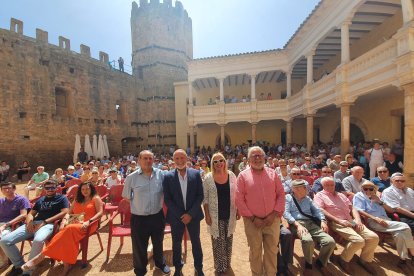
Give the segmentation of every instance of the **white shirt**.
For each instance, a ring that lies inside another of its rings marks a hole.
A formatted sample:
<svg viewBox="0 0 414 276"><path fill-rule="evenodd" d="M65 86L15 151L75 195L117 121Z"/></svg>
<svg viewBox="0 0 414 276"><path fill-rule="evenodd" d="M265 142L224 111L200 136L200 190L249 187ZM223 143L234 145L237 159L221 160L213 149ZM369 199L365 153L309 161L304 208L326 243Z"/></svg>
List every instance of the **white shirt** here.
<svg viewBox="0 0 414 276"><path fill-rule="evenodd" d="M186 203L187 185L187 169L186 172L184 176L181 176L180 172L178 171L177 171L180 184L183 198L184 206L185 210L186 208Z"/></svg>
<svg viewBox="0 0 414 276"><path fill-rule="evenodd" d="M400 207L405 209L409 211L414 211L414 191L410 188L406 188L403 190L397 188L393 185L391 185L391 186L385 189L384 190L381 196L383 201L388 205L393 208Z"/></svg>
<svg viewBox="0 0 414 276"><path fill-rule="evenodd" d="M380 149L372 149L370 152L370 163L377 164L382 164L384 162L383 157L383 151Z"/></svg>

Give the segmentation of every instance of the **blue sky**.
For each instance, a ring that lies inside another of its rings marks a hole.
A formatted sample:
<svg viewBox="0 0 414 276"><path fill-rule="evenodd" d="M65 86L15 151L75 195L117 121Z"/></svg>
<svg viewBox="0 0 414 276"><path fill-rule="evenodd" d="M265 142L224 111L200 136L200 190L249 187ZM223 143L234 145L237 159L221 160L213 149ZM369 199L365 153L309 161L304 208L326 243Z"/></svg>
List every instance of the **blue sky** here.
<svg viewBox="0 0 414 276"><path fill-rule="evenodd" d="M193 38L194 58L222 55L282 48L300 25L320 0L181 0L193 23ZM71 40L71 49L79 53L80 44L85 44L91 47L92 56L97 58L99 51L107 52L112 60L117 60L118 56L123 56L126 64L130 64L131 54L130 20L131 0L34 0L2 0L0 12L0 28L9 30L10 18L13 17L24 21L24 34L35 38L35 29L39 28L49 32L49 43L58 44L58 36L63 35Z"/></svg>

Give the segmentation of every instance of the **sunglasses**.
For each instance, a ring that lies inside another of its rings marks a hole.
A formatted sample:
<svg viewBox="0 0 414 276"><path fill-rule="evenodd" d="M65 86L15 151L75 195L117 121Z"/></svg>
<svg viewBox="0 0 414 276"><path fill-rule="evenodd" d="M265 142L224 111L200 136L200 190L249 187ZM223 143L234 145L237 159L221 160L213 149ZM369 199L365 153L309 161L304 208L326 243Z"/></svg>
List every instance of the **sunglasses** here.
<svg viewBox="0 0 414 276"><path fill-rule="evenodd" d="M393 180L396 182L405 183L405 180Z"/></svg>
<svg viewBox="0 0 414 276"><path fill-rule="evenodd" d="M374 191L374 188L363 188L364 191L369 191L367 190L371 191Z"/></svg>
<svg viewBox="0 0 414 276"><path fill-rule="evenodd" d="M256 154L251 156L253 159L263 158L265 156L260 154Z"/></svg>
<svg viewBox="0 0 414 276"><path fill-rule="evenodd" d="M219 159L221 160L214 160L213 163L216 164L225 162L225 160L223 159Z"/></svg>
<svg viewBox="0 0 414 276"><path fill-rule="evenodd" d="M302 174L298 173L291 173L291 175L297 175L298 176Z"/></svg>
<svg viewBox="0 0 414 276"><path fill-rule="evenodd" d="M389 171L386 170L382 170L384 171L378 171L378 173L387 173Z"/></svg>
<svg viewBox="0 0 414 276"><path fill-rule="evenodd" d="M56 187L54 186L50 186L48 187L44 187L45 190L56 190Z"/></svg>
<svg viewBox="0 0 414 276"><path fill-rule="evenodd" d="M322 171L322 173L333 173L330 171Z"/></svg>

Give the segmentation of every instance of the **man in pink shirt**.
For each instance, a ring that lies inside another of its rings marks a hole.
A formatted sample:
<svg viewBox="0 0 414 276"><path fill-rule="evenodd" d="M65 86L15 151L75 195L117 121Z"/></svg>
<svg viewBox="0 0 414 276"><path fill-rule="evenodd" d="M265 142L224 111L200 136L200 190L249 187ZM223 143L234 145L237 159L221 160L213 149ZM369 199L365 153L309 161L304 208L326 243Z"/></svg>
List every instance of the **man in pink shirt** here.
<svg viewBox="0 0 414 276"><path fill-rule="evenodd" d="M250 167L240 173L237 179L236 204L240 215L243 216L246 236L248 241L250 266L253 275L276 275L277 269L277 255L279 239L280 225L280 219L284 211L285 199L284 191L280 180L275 170L265 167L265 153L260 147L254 146L249 149L248 156ZM262 247L264 252L262 257Z"/></svg>
<svg viewBox="0 0 414 276"><path fill-rule="evenodd" d="M361 249L361 254L358 263L372 275L376 275L376 271L372 263L374 257L374 253L379 241L379 236L367 228L362 223L358 212L352 205L352 204L344 194L335 192L335 183L332 177L324 177L321 181L323 188L323 190L315 195L314 201L321 209L325 216L329 221L329 227L335 232L348 242L338 259L339 264L345 272L352 275L354 274L349 264L350 261L356 252Z"/></svg>

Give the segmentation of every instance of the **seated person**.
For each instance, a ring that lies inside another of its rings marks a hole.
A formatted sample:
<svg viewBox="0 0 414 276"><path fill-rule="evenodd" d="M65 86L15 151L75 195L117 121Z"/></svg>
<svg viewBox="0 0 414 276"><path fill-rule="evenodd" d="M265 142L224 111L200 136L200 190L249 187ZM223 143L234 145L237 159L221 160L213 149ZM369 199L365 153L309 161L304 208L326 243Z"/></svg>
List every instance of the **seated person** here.
<svg viewBox="0 0 414 276"><path fill-rule="evenodd" d="M6 163L7 162L3 160L2 162L1 160L0 169L0 182L5 182L9 175L10 166Z"/></svg>
<svg viewBox="0 0 414 276"><path fill-rule="evenodd" d="M88 181L91 177L92 176L90 168L87 166L86 165L83 169L83 173L80 177L80 179L83 183L84 182Z"/></svg>
<svg viewBox="0 0 414 276"><path fill-rule="evenodd" d="M110 172L110 176L106 178L105 184L109 190L112 186L121 184L121 176L117 174L117 170L111 169Z"/></svg>
<svg viewBox="0 0 414 276"><path fill-rule="evenodd" d="M80 177L76 171L75 172L75 167L71 165L69 165L67 169L68 171L68 172L65 176L65 180L66 182L74 179L80 179Z"/></svg>
<svg viewBox="0 0 414 276"><path fill-rule="evenodd" d="M284 217L291 226L291 231L297 235L301 241L305 260L305 275L309 273L309 270L312 270L313 264L314 243L313 239L317 240L321 247L319 251L319 257L316 263L318 267L324 275L330 273L327 266L329 259L333 252L336 246L336 243L332 237L327 234L328 228L324 215L321 211L312 201L307 195L307 191L304 180L294 180L292 183L292 194L287 194L286 197Z"/></svg>
<svg viewBox="0 0 414 276"><path fill-rule="evenodd" d="M328 166L335 172L340 169L341 155L334 155L334 157L332 161L330 162Z"/></svg>
<svg viewBox="0 0 414 276"><path fill-rule="evenodd" d="M344 178L348 177L350 174L350 170L348 170L348 163L345 161L341 161L339 170L335 171L333 177L334 175L335 180L338 180L342 182Z"/></svg>
<svg viewBox="0 0 414 276"><path fill-rule="evenodd" d="M357 251L361 249L361 253L358 262L361 266L371 274L376 274L376 271L372 263L374 257L374 253L379 241L379 236L367 228L362 224L359 213L352 205L352 204L343 193L337 193L335 190L335 183L332 177L324 177L322 181L323 190L315 195L314 199L315 203L319 206L327 219L328 219L330 228L348 242L338 259L339 264L344 271L349 274L355 275L351 269L349 262Z"/></svg>
<svg viewBox="0 0 414 276"><path fill-rule="evenodd" d="M28 215L24 224L5 236L4 235L0 241L0 246L13 265L12 275L20 275L22 272L22 266L25 262L16 244L27 239L33 238L31 250L29 256L29 260L40 253L46 240L52 235L54 227L54 222L63 218L69 210L69 202L66 196L58 194L56 194L57 183L52 180L47 180L44 184L44 188L46 192L46 196L41 197L36 203ZM31 270L25 273L31 275Z"/></svg>
<svg viewBox="0 0 414 276"><path fill-rule="evenodd" d="M138 167L136 161L131 161L130 165L129 165L127 170L126 172L126 176L127 176L138 169Z"/></svg>
<svg viewBox="0 0 414 276"><path fill-rule="evenodd" d="M292 189L292 184L294 180L301 180L302 175L299 168L295 168L291 169L290 177L291 179L286 181L283 183L282 183L284 188L285 194L291 193ZM304 181L309 195L310 193L310 187L309 183L306 180L302 180Z"/></svg>
<svg viewBox="0 0 414 276"><path fill-rule="evenodd" d="M305 171L310 175L312 170L311 157L305 157L305 163L301 165L300 169L301 171Z"/></svg>
<svg viewBox="0 0 414 276"><path fill-rule="evenodd" d="M107 163L104 164L99 166L98 168L98 172L99 176L101 179L106 179L104 178L108 177L109 173L109 168ZM108 172L107 170L108 168Z"/></svg>
<svg viewBox="0 0 414 276"><path fill-rule="evenodd" d="M292 241L292 234L290 230L283 225L285 224L281 221L280 227L279 242L279 246L280 250L278 250L277 259L277 276L282 275L289 275L289 273L294 274L290 272L290 267L293 263L293 257L294 245Z"/></svg>
<svg viewBox="0 0 414 276"><path fill-rule="evenodd" d="M279 166L275 168L276 173L277 172L280 179L282 183L283 186L286 181L291 179L289 174L287 170L287 165L285 159L280 159L279 162Z"/></svg>
<svg viewBox="0 0 414 276"><path fill-rule="evenodd" d="M83 170L82 164L79 162L78 161L75 165L75 172L80 176L82 175L84 171Z"/></svg>
<svg viewBox="0 0 414 276"><path fill-rule="evenodd" d="M401 173L396 172L391 177L391 186L385 189L384 190L381 196L382 200L389 206L394 209L394 212L398 213L401 221L407 223L410 227L412 232L414 233L414 190L406 186L406 181L405 176Z"/></svg>
<svg viewBox="0 0 414 276"><path fill-rule="evenodd" d="M48 173L44 171L44 166L38 166L37 169L37 173L34 174L30 180L27 185L24 189L25 196L28 198L29 198L29 191L34 190L37 188L38 188L36 194L40 194L42 189L43 184L49 179L49 175Z"/></svg>
<svg viewBox="0 0 414 276"><path fill-rule="evenodd" d="M97 170L93 170L91 174L91 178L87 181L89 181L95 186L102 185L103 181L103 179L99 176L99 172Z"/></svg>
<svg viewBox="0 0 414 276"><path fill-rule="evenodd" d="M377 172L378 176L371 179L371 183L372 181L378 187L378 191L382 193L384 189L390 187L390 181L388 169L384 166L381 166L377 168Z"/></svg>
<svg viewBox="0 0 414 276"><path fill-rule="evenodd" d="M356 194L353 199L354 208L358 210L361 216L365 217L367 220L367 225L372 229L379 232L391 233L394 239L400 259L398 266L406 273L410 275L408 263L405 261L410 258L408 252L414 257L414 242L410 228L405 222L393 221L387 216L386 211L392 214L393 209L384 202L380 200L376 193L378 187L372 182L367 181L362 184L362 191Z"/></svg>
<svg viewBox="0 0 414 276"><path fill-rule="evenodd" d="M391 151L391 153L387 155L387 160L385 161L385 165L386 167L389 171L389 175L391 175L394 173L398 172L402 173L403 171L403 163L399 160L397 160L395 153L392 153Z"/></svg>
<svg viewBox="0 0 414 276"><path fill-rule="evenodd" d="M312 193L315 194L318 192L322 191L323 189L321 181L324 177L332 177L332 171L328 166L324 166L321 171L321 177L315 180L311 189ZM341 181L334 179L335 181L335 191L338 192L344 192L345 190L342 185Z"/></svg>
<svg viewBox="0 0 414 276"><path fill-rule="evenodd" d="M58 184L58 186L63 187L65 186L65 178L63 174L63 169L59 168L58 167L55 171L55 172L50 179L51 179L57 182Z"/></svg>
<svg viewBox="0 0 414 276"><path fill-rule="evenodd" d="M360 191L361 191L361 184L368 180L363 178L364 173L364 169L360 166L356 166L351 169L351 175L347 177L346 177L342 180L342 184L346 192L345 192L347 196L352 196L356 193Z"/></svg>
<svg viewBox="0 0 414 276"><path fill-rule="evenodd" d="M72 265L75 264L79 251L79 241L85 237L87 227L95 220L100 218L102 216L103 208L103 204L95 189L94 185L90 182L80 183L75 200L70 207L69 213L62 220L61 230L55 235L47 246L43 249L42 253L39 254L22 266L23 270L31 270L47 256L54 259L63 261L64 265L63 275L67 275ZM69 214L81 214L84 213L84 218L83 222L69 224L65 226L65 222L69 219ZM90 234L97 230L98 224L95 224L90 231ZM63 247L66 250L62 250Z"/></svg>
<svg viewBox="0 0 414 276"><path fill-rule="evenodd" d="M26 218L27 214L27 210L30 209L30 204L28 199L20 195L16 194L16 185L10 182L0 184L1 191L5 198L0 198L0 238L11 232L11 226L16 223ZM2 249L0 247L0 269L1 269L8 265L8 259Z"/></svg>
<svg viewBox="0 0 414 276"><path fill-rule="evenodd" d="M321 170L324 166L323 162L322 162L323 160L321 156L317 156L315 159L315 163L312 166L313 169Z"/></svg>
<svg viewBox="0 0 414 276"><path fill-rule="evenodd" d="M23 161L22 165L20 166L19 167L17 171L17 177L19 182L21 182L24 174L28 174L29 173L31 168L28 162L27 161Z"/></svg>

